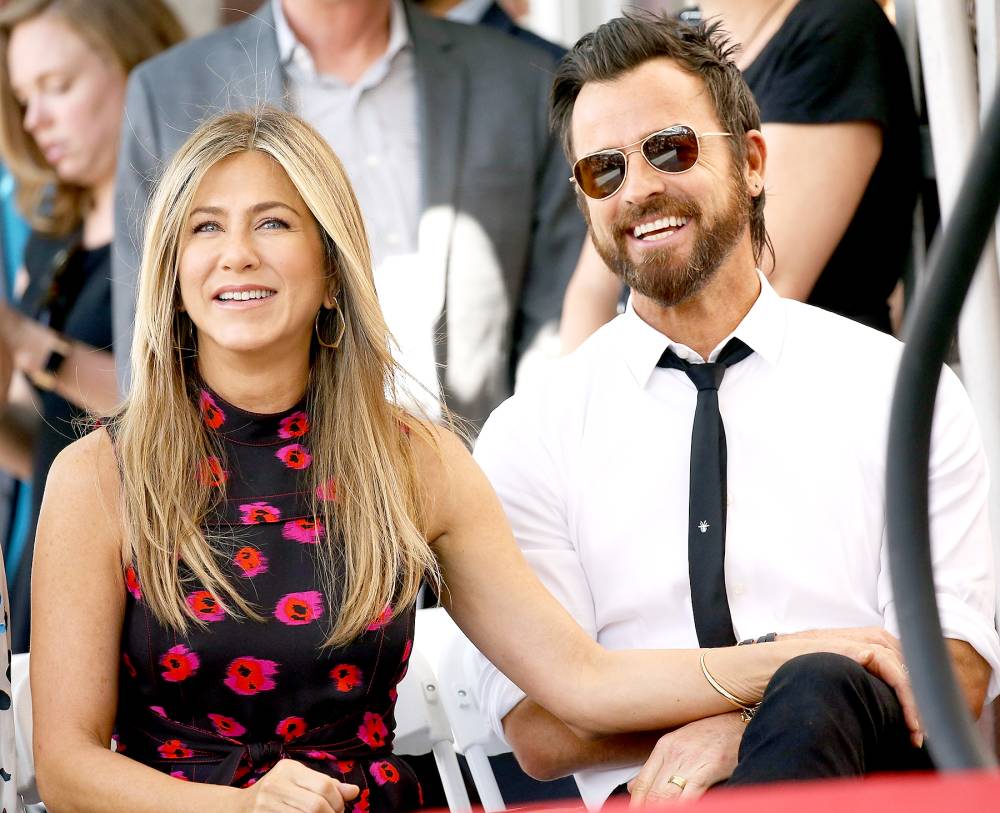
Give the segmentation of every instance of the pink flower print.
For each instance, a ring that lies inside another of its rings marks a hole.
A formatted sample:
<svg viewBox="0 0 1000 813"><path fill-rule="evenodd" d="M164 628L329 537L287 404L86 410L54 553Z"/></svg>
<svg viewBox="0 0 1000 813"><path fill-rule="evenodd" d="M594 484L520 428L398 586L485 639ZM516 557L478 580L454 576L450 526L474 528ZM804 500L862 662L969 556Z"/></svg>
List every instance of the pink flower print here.
<svg viewBox="0 0 1000 813"><path fill-rule="evenodd" d="M369 631L379 630L387 625L391 619L393 614L393 607L388 603L379 616L368 625L366 629Z"/></svg>
<svg viewBox="0 0 1000 813"><path fill-rule="evenodd" d="M185 781L190 781L188 776L184 772L179 770L175 770L170 772L169 776Z"/></svg>
<svg viewBox="0 0 1000 813"><path fill-rule="evenodd" d="M229 476L227 471L223 469L221 461L215 456L211 456L199 461L196 470L197 480L203 485L211 487L220 488L227 482Z"/></svg>
<svg viewBox="0 0 1000 813"><path fill-rule="evenodd" d="M353 806L351 813L369 813L369 799L370 789L366 788L360 792L360 794Z"/></svg>
<svg viewBox="0 0 1000 813"><path fill-rule="evenodd" d="M323 596L319 591L306 591L286 594L278 601L274 613L275 617L284 624L291 626L299 626L307 624L321 617L323 613Z"/></svg>
<svg viewBox="0 0 1000 813"><path fill-rule="evenodd" d="M282 531L282 535L285 539L305 544L317 544L323 537L325 530L322 520L301 518L285 522Z"/></svg>
<svg viewBox="0 0 1000 813"><path fill-rule="evenodd" d="M366 712L362 724L358 730L358 735L360 739L372 748L379 748L385 745L385 739L388 735L388 731L383 720L382 716L376 713Z"/></svg>
<svg viewBox="0 0 1000 813"><path fill-rule="evenodd" d="M223 620L225 616L225 611L212 594L204 590L198 590L187 595L187 602L192 609L195 615L199 620L211 622L215 622Z"/></svg>
<svg viewBox="0 0 1000 813"><path fill-rule="evenodd" d="M362 672L356 665L348 664L340 664L331 669L329 674L334 683L336 690L342 693L350 692L360 684L362 679Z"/></svg>
<svg viewBox="0 0 1000 813"><path fill-rule="evenodd" d="M401 662L406 662L409 658L411 654L413 645L413 640L411 639L406 642L401 658Z"/></svg>
<svg viewBox="0 0 1000 813"><path fill-rule="evenodd" d="M398 690L394 687L389 689L388 693L388 697L391 703L395 703L398 698Z"/></svg>
<svg viewBox="0 0 1000 813"><path fill-rule="evenodd" d="M129 565L125 572L125 583L128 591L138 602L142 597L141 588L135 568Z"/></svg>
<svg viewBox="0 0 1000 813"><path fill-rule="evenodd" d="M165 668L161 675L166 682L180 682L194 675L198 670L200 663L198 655L190 650L183 644L178 644L171 648L161 657L159 663Z"/></svg>
<svg viewBox="0 0 1000 813"><path fill-rule="evenodd" d="M289 742L300 737L306 732L307 728L306 721L301 717L293 716L284 719L280 721L276 729L276 733L284 738L284 742Z"/></svg>
<svg viewBox="0 0 1000 813"><path fill-rule="evenodd" d="M336 501L337 497L337 483L336 478L331 478L316 487L315 492L318 499L322 501Z"/></svg>
<svg viewBox="0 0 1000 813"><path fill-rule="evenodd" d="M164 708L160 706L149 706L149 709L158 716L162 718L167 718L166 712Z"/></svg>
<svg viewBox="0 0 1000 813"><path fill-rule="evenodd" d="M234 659L227 668L224 684L237 694L247 696L274 689L276 685L274 678L278 671L279 664L270 660L264 660L246 656Z"/></svg>
<svg viewBox="0 0 1000 813"><path fill-rule="evenodd" d="M378 785L384 785L388 783L396 784L400 778L399 771L392 763L382 760L373 763L368 769Z"/></svg>
<svg viewBox="0 0 1000 813"><path fill-rule="evenodd" d="M276 452L276 456L290 469L301 470L308 468L312 461L312 457L309 451L299 443L287 445L281 448Z"/></svg>
<svg viewBox="0 0 1000 813"><path fill-rule="evenodd" d="M328 760L336 760L335 756L327 751L314 750L306 752L305 756L308 758L319 761Z"/></svg>
<svg viewBox="0 0 1000 813"><path fill-rule="evenodd" d="M181 759L193 757L193 751L178 739L170 739L161 744L157 749L163 759Z"/></svg>
<svg viewBox="0 0 1000 813"><path fill-rule="evenodd" d="M265 502L254 502L252 503L242 504L238 507L242 513L241 520L242 524L249 525L271 523L279 522L281 515L280 509Z"/></svg>
<svg viewBox="0 0 1000 813"><path fill-rule="evenodd" d="M238 737L246 733L246 728L234 719L230 717L218 714L210 713L207 716L215 729L221 736L232 738Z"/></svg>
<svg viewBox="0 0 1000 813"><path fill-rule="evenodd" d="M345 775L350 773L354 769L355 765L355 761L351 760L342 760L338 762L338 769L341 773Z"/></svg>
<svg viewBox="0 0 1000 813"><path fill-rule="evenodd" d="M213 429L217 429L222 426L226 419L225 415L212 396L212 395L203 389L200 394L199 403L199 408L203 419L206 425Z"/></svg>
<svg viewBox="0 0 1000 813"><path fill-rule="evenodd" d="M288 416L280 421L278 436L284 439L295 438L305 435L310 430L310 420L308 414L303 411L298 411Z"/></svg>
<svg viewBox="0 0 1000 813"><path fill-rule="evenodd" d="M239 549L235 555L233 561L236 566L241 570L241 576L247 578L251 578L267 571L268 569L268 559L261 551L251 546L246 546Z"/></svg>

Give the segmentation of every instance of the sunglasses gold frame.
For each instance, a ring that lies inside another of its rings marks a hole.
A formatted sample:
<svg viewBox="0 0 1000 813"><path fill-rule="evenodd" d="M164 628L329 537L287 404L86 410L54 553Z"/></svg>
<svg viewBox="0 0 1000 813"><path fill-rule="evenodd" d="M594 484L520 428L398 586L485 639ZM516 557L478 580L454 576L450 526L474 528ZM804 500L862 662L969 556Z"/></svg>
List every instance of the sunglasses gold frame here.
<svg viewBox="0 0 1000 813"><path fill-rule="evenodd" d="M701 156L701 138L727 136L733 136L731 132L708 132L700 134L691 126L677 123L651 133L637 141L617 149L605 149L586 154L578 159L573 165L573 174L568 181L577 186L583 194L594 200L606 200L616 194L624 186L627 179L630 155L638 152L650 167L660 173L674 175L684 174L696 166ZM697 149L697 155L695 161L687 169L673 171L661 169L655 166L646 155L643 150L644 144L651 138L662 135L678 128L684 128L690 131L695 137ZM625 169L619 184L613 191L603 197L596 197L588 194L579 183L576 177L576 168L584 161L595 156L607 154L618 154L623 156Z"/></svg>

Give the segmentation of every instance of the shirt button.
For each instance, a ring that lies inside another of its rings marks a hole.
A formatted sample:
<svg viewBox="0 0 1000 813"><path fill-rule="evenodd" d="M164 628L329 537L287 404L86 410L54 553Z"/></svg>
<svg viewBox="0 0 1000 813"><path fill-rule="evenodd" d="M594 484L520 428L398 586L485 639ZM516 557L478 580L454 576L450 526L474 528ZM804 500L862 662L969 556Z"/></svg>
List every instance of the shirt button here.
<svg viewBox="0 0 1000 813"><path fill-rule="evenodd" d="M380 159L378 155L374 154L369 154L366 159L366 162L369 167L375 167L379 165Z"/></svg>

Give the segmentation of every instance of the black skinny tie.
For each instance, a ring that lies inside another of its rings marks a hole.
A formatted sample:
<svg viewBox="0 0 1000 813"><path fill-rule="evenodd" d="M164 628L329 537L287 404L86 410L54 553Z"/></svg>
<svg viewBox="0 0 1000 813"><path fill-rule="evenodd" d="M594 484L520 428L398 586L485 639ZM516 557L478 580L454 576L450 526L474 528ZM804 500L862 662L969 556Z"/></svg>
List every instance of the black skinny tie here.
<svg viewBox="0 0 1000 813"><path fill-rule="evenodd" d="M681 359L667 347L656 366L683 370L698 389L691 444L688 545L689 574L694 620L700 647L730 646L737 644L726 590L724 563L725 559L727 458L725 433L718 401L718 391L727 367L740 362L754 351L735 337L727 343L715 362L693 364Z"/></svg>

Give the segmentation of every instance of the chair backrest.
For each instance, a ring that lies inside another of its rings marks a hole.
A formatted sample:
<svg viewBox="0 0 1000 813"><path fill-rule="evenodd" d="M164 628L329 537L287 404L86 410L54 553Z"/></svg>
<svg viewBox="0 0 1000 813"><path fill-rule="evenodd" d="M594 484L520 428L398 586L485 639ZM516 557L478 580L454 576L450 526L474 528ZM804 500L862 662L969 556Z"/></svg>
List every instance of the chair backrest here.
<svg viewBox="0 0 1000 813"><path fill-rule="evenodd" d="M510 752L510 747L494 733L479 707L473 687L473 660L477 651L442 608L418 611L418 639L423 635L429 657L436 654L437 671L441 697L451 725L455 750L465 756L484 810L490 813L507 809L488 758L488 756Z"/></svg>
<svg viewBox="0 0 1000 813"><path fill-rule="evenodd" d="M12 700L15 716L16 778L18 791L26 805L40 803L35 778L32 745L32 716L29 674L29 654L13 654L11 661L11 672Z"/></svg>
<svg viewBox="0 0 1000 813"><path fill-rule="evenodd" d="M419 628L410 655L407 673L397 687L398 697L396 702L394 752L401 755L420 755L432 752L438 769L450 813L470 813L471 804L453 744L452 730L442 702L436 674L421 648Z"/></svg>

